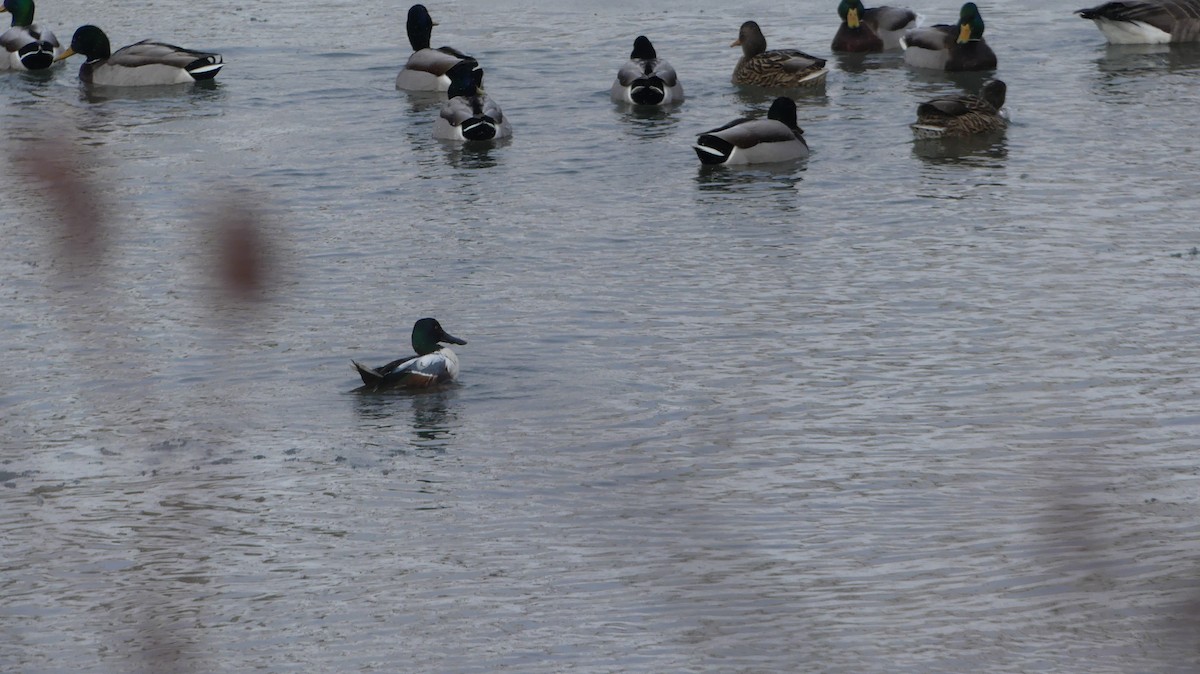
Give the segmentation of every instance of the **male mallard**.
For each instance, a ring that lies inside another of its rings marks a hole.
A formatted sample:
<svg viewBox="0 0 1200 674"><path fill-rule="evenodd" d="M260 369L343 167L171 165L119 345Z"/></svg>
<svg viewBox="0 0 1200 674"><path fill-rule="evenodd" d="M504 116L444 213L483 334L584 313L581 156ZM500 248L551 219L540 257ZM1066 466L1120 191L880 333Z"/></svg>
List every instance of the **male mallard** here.
<svg viewBox="0 0 1200 674"><path fill-rule="evenodd" d="M432 28L438 24L433 21L426 8L419 3L409 9L406 26L408 36L413 52L404 67L397 76L395 85L397 89L416 91L446 91L450 86L449 70L458 63L471 57L451 47L445 46L435 49L430 48Z"/></svg>
<svg viewBox="0 0 1200 674"><path fill-rule="evenodd" d="M1006 95L1006 84L1000 80L991 80L984 85L979 96L963 96L934 99L920 104L917 111L917 122L910 126L919 139L969 136L1004 129L1007 125L1007 121L1000 111L1004 104Z"/></svg>
<svg viewBox="0 0 1200 674"><path fill-rule="evenodd" d="M467 141L485 141L498 140L512 135L512 127L500 108L482 89L483 70L475 60L467 60L456 65L448 71L452 84L447 92L448 100L443 104L432 135L437 139Z"/></svg>
<svg viewBox="0 0 1200 674"><path fill-rule="evenodd" d="M780 88L787 88L816 86L824 83L828 71L825 67L826 61L794 49L782 49L767 51L767 42L758 24L753 21L747 21L740 27L738 39L732 43L731 47L742 46L743 54L736 65L732 78L733 84Z"/></svg>
<svg viewBox="0 0 1200 674"><path fill-rule="evenodd" d="M397 388L426 388L452 381L456 378L459 368L458 358L450 348L440 346L441 342L464 345L468 342L446 333L435 318L422 318L414 324L411 340L417 355L398 359L377 368L370 368L352 360L352 364L363 380L363 390L374 391Z"/></svg>
<svg viewBox="0 0 1200 674"><path fill-rule="evenodd" d="M1109 42L1117 44L1191 42L1200 41L1200 0L1129 0L1121 2L1109 2L1075 12L1083 18L1093 20Z"/></svg>
<svg viewBox="0 0 1200 674"><path fill-rule="evenodd" d="M738 119L723 126L703 133L693 147L703 164L740 164L765 163L789 161L808 156L809 150L803 136L803 130L798 127L795 102L791 98L777 97L771 106L766 119Z"/></svg>
<svg viewBox="0 0 1200 674"><path fill-rule="evenodd" d="M4 48L0 55L0 71L11 70L41 70L49 68L61 52L60 43L52 32L41 28L33 23L35 8L33 0L4 0L1 12L9 12L12 16L11 27L0 35L0 45Z"/></svg>
<svg viewBox="0 0 1200 674"><path fill-rule="evenodd" d="M214 78L224 65L221 55L190 50L164 43L146 40L124 47L112 54L109 40L101 29L92 25L84 25L75 31L70 46L58 59L65 59L77 53L85 56L88 60L80 67L79 78L86 84L105 86L145 86L166 85L195 82Z"/></svg>
<svg viewBox="0 0 1200 674"><path fill-rule="evenodd" d="M905 62L919 68L949 71L970 71L991 70L997 67L996 55L983 39L985 25L974 2L968 2L962 6L958 25L946 25L942 24L910 31L905 35Z"/></svg>
<svg viewBox="0 0 1200 674"><path fill-rule="evenodd" d="M841 0L838 7L838 13L842 20L830 48L836 52L874 52L902 48L901 40L906 32L916 26L917 14L909 9L885 6L866 9L861 0Z"/></svg>
<svg viewBox="0 0 1200 674"><path fill-rule="evenodd" d="M650 40L644 36L638 36L635 41L629 61L619 69L616 79L611 88L610 95L614 102L641 105L668 105L683 101L683 89L672 66L665 59L659 59Z"/></svg>

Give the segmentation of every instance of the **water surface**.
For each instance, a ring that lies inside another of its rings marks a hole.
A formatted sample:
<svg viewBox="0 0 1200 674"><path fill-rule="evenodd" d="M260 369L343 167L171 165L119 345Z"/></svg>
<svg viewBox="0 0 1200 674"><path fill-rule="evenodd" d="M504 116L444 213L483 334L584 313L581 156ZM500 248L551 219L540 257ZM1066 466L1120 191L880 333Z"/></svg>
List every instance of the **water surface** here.
<svg viewBox="0 0 1200 674"><path fill-rule="evenodd" d="M1008 91L1012 126L1002 138L960 145L915 143L909 130L918 102L980 82L908 70L896 54L833 59L827 90L798 99L812 157L799 164L742 170L703 169L688 146L698 132L767 108L770 98L731 87L737 25L756 18L772 45L825 54L837 22L833 3L698 5L649 9L642 5L434 4L435 41L475 53L516 129L513 142L491 149L458 148L430 138L439 99L394 91L393 78L407 55L402 6L293 5L259 0L196 14L173 4L39 4L37 19L67 37L78 23L99 23L117 45L151 37L223 53L228 64L214 86L118 94L80 91L73 77L79 58L49 77L0 78L5 172L0 336L7 352L0 396L1 662L14 671L469 671L1188 672L1197 670L1197 336L1196 180L1200 143L1186 128L1200 102L1200 52L1190 47L1114 48L1066 9L1025 0L982 9ZM461 384L426 395L358 396L349 358L382 363L406 351L412 321L430 314L463 339ZM668 114L634 115L608 103L607 88L637 35L645 33L680 72L689 100ZM247 210L269 252L261 302L221 293L220 221ZM32 151L62 161L83 216L65 211L13 156ZM917 6L927 23L953 20L957 6Z"/></svg>

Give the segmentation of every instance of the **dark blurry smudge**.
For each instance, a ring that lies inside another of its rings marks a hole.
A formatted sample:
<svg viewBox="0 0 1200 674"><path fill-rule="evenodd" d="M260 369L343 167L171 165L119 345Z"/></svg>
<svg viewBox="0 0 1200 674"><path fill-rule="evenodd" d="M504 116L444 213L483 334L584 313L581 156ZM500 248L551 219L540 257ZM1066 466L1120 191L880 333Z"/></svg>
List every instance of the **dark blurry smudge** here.
<svg viewBox="0 0 1200 674"><path fill-rule="evenodd" d="M239 301L258 301L263 299L268 289L271 250L265 234L260 216L246 204L232 201L223 208L215 223L218 263L216 267L218 284L226 294Z"/></svg>
<svg viewBox="0 0 1200 674"><path fill-rule="evenodd" d="M79 165L87 162L67 161L87 156L86 148L78 144L47 137L23 142L16 146L11 164L19 169L17 173L42 194L48 205L57 217L51 219L64 255L67 259L67 270L75 274L93 272L104 253L107 236L107 209L98 195L99 187L81 175Z"/></svg>

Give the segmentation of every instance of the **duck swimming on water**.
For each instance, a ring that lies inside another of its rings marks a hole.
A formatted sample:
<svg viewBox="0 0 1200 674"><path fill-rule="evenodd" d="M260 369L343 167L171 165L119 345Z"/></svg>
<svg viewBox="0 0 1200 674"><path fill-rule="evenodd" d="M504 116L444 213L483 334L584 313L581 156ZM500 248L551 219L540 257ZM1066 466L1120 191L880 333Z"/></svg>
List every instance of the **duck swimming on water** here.
<svg viewBox="0 0 1200 674"><path fill-rule="evenodd" d="M372 392L391 389L423 389L450 382L457 377L459 366L457 355L447 347L443 347L441 343L465 345L466 341L448 334L435 318L422 318L414 324L411 340L416 355L401 358L376 368L369 367L352 360L352 364L364 382L360 390Z"/></svg>

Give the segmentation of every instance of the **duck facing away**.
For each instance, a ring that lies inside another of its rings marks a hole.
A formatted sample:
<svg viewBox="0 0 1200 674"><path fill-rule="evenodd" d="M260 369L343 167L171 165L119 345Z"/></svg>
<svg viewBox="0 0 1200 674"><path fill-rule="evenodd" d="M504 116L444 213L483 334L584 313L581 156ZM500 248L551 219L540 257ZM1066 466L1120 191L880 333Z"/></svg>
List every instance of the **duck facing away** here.
<svg viewBox="0 0 1200 674"><path fill-rule="evenodd" d="M0 55L0 71L11 70L47 70L62 52L61 44L51 31L40 27L33 23L35 8L34 0L5 0L0 11L12 14L11 27L0 35L0 46L4 47Z"/></svg>
<svg viewBox="0 0 1200 674"><path fill-rule="evenodd" d="M1122 2L1107 2L1088 9L1076 10L1083 19L1092 19L1111 44L1156 44L1200 41L1200 0L1129 0Z"/></svg>
<svg viewBox="0 0 1200 674"><path fill-rule="evenodd" d="M483 91L483 70L475 60L468 60L460 63L449 70L452 83L447 93L448 99L443 105L434 126L433 135L437 139L463 141L490 141L503 139L512 136L512 127L499 105Z"/></svg>
<svg viewBox="0 0 1200 674"><path fill-rule="evenodd" d="M765 119L737 119L723 126L701 134L693 148L703 164L747 164L791 161L808 156L809 150L803 136L803 130L798 127L795 101L790 98L778 96L772 104Z"/></svg>
<svg viewBox="0 0 1200 674"><path fill-rule="evenodd" d="M992 70L997 67L996 55L983 39L985 25L975 3L969 2L961 6L959 22L955 25L941 24L909 31L905 36L905 62L914 67L946 71L969 71Z"/></svg>
<svg viewBox="0 0 1200 674"><path fill-rule="evenodd" d="M934 99L920 104L917 111L917 121L910 126L918 139L962 137L1002 130L1007 127L1007 121L1001 112L1006 96L1006 85L1003 81L993 79L984 85L979 96L963 96Z"/></svg>
<svg viewBox="0 0 1200 674"><path fill-rule="evenodd" d="M450 85L449 70L462 61L471 59L471 57L451 47L445 46L436 49L430 48L432 28L438 24L433 21L426 8L419 3L409 9L406 25L407 34L413 52L395 80L396 89L415 91L447 91Z"/></svg>
<svg viewBox="0 0 1200 674"><path fill-rule="evenodd" d="M916 27L917 17L916 13L906 8L883 6L867 9L860 0L841 0L838 7L838 13L842 21L831 45L832 51L857 53L876 52L902 48L902 39L906 32Z"/></svg>
<svg viewBox="0 0 1200 674"><path fill-rule="evenodd" d="M390 389L416 389L427 388L453 381L457 377L459 366L457 355L447 347L442 347L441 343L465 345L466 341L446 333L438 321L433 318L422 318L414 324L411 340L416 355L398 359L377 368L370 368L352 360L353 366L362 378L364 391L378 391Z"/></svg>
<svg viewBox="0 0 1200 674"><path fill-rule="evenodd" d="M680 84L675 70L666 60L658 58L655 50L650 40L644 36L638 36L635 41L629 61L619 69L616 79L611 87L610 96L614 102L651 106L664 106L682 102L684 95L682 85Z"/></svg>
<svg viewBox="0 0 1200 674"><path fill-rule="evenodd" d="M191 50L160 42L146 40L121 48L112 54L109 39L102 30L92 25L85 25L75 31L70 46L58 59L65 59L75 54L84 55L87 60L80 68L79 77L85 84L101 86L149 86L179 84L213 79L225 64L219 54Z"/></svg>
<svg viewBox="0 0 1200 674"><path fill-rule="evenodd" d="M798 50L788 49L767 50L767 41L758 24L753 21L747 21L740 27L738 39L732 43L731 47L741 46L743 53L736 66L732 78L733 84L775 88L813 87L824 84L828 72L825 60L817 58Z"/></svg>

